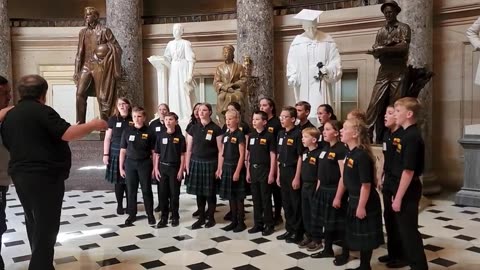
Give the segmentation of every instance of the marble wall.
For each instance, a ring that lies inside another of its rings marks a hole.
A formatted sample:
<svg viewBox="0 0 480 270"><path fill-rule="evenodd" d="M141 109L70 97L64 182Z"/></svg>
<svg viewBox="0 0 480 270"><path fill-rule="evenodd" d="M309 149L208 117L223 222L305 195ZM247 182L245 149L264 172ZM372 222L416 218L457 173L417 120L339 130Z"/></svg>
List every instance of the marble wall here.
<svg viewBox="0 0 480 270"><path fill-rule="evenodd" d="M465 31L480 14L480 3L475 0L436 0L434 8L435 17L434 34L434 71L436 75L433 80L433 168L443 186L458 188L462 186L463 168L463 151L457 140L462 137L464 124L480 123L480 87L473 84L473 79L480 54L473 51L465 36ZM339 47L344 69L358 70L358 104L361 109L366 109L379 65L371 56L364 53L372 46L378 28L384 21L378 5L352 9L337 10L325 12L321 19L320 28L333 36ZM74 61L79 28L57 28L12 28L12 54L14 79L26 74L41 73L47 76L50 82L57 84L66 84L71 83L70 71ZM197 57L194 75L199 76L213 75L216 66L222 62L221 48L226 44L236 44L236 20L228 20L185 24L185 38L191 41ZM288 49L293 37L301 32L301 28L291 15L275 17L275 98L280 106L291 103L294 98L292 90L288 88L285 76L285 68ZM171 33L172 25L143 25L143 58L145 106L153 115L157 101L156 71L146 58L152 55L161 55L168 41L172 39Z"/></svg>

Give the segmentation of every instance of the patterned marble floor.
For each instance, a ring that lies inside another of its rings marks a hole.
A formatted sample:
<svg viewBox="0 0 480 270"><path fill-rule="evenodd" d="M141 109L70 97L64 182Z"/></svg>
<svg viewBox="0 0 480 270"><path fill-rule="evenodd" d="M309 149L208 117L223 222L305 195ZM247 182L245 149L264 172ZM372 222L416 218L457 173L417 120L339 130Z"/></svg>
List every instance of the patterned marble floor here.
<svg viewBox="0 0 480 270"><path fill-rule="evenodd" d="M262 237L260 233L255 234L226 232L220 229L224 224L222 218L228 207L221 203L215 216L219 224L210 229L190 230L189 227L194 221L191 215L196 207L194 197L181 192L181 223L179 227L157 229L148 225L145 216L130 227L125 227L123 223L126 216L115 215L116 204L113 192L97 191L71 191L66 193L62 213L62 224L55 253L56 270L123 269L240 269L244 270L253 269L292 269L343 269L357 266L359 262L356 258L344 267L334 267L331 259L310 259L308 251L299 249L295 245L276 240L275 237L282 232L282 228L278 228L274 235ZM430 269L480 269L480 209L454 206L451 199L436 199L420 216L421 228ZM30 251L25 231L23 210L17 198L14 188L11 188L8 197L7 217L9 229L3 238L2 254L8 269L27 269ZM377 262L377 257L386 253L383 246L374 252L373 269L388 269L383 265ZM253 214L247 213L247 225L251 226ZM246 202L246 210L252 212L251 200ZM139 206L141 215L143 206ZM352 252L353 257L359 255Z"/></svg>

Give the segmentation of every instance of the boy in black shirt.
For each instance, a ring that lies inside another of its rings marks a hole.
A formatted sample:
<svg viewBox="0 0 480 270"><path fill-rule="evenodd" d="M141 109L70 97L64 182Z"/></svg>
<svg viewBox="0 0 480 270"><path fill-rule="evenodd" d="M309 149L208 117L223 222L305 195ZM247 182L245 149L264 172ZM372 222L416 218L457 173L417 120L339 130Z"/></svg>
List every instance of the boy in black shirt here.
<svg viewBox="0 0 480 270"><path fill-rule="evenodd" d="M288 106L283 108L280 117L281 124L284 129L279 132L277 147L278 167L277 184L281 187L282 197L282 202L284 209L286 222L285 226L286 232L276 238L279 240L285 240L289 243L294 243L298 244L303 238L304 231L302 222L301 205L301 183L300 179L302 163L303 146L301 140L301 132L299 127L295 126L297 112L294 107Z"/></svg>
<svg viewBox="0 0 480 270"><path fill-rule="evenodd" d="M304 101L300 101L295 104L295 108L297 112L297 117L299 121L298 126L302 131L306 128L311 127L315 127L308 119L309 114L310 116L311 106L308 102Z"/></svg>
<svg viewBox="0 0 480 270"><path fill-rule="evenodd" d="M417 100L409 97L399 99L395 103L395 114L396 124L400 126L404 129L400 142L396 145L396 149L393 161L392 171L397 187L394 192L394 199L392 203L396 224L399 229L401 241L403 245L406 258L412 270L424 270L428 269L426 258L423 247L423 242L420 234L418 230L418 209L419 203L422 193L422 185L419 178L423 174L425 148L421 133L416 124L417 118L421 110L421 106Z"/></svg>
<svg viewBox="0 0 480 270"><path fill-rule="evenodd" d="M256 111L253 116L253 124L254 130L250 134L247 146L247 182L251 183L252 196L254 209L254 226L247 232L252 233L262 232L263 236L271 235L274 231L274 226L271 195L271 185L275 183L276 161L276 139L273 134L268 132L266 128L267 122L267 114L262 111Z"/></svg>
<svg viewBox="0 0 480 270"><path fill-rule="evenodd" d="M176 129L178 117L175 113L171 112L166 114L164 119L166 130L157 137L155 150L154 169L156 178L160 187L161 195L158 197L162 199L160 204L162 212L161 219L156 227L166 227L170 208L172 212L172 220L171 224L174 228L179 225L179 203L180 187L183 175L185 164L185 160L186 144L185 139L180 130Z"/></svg>

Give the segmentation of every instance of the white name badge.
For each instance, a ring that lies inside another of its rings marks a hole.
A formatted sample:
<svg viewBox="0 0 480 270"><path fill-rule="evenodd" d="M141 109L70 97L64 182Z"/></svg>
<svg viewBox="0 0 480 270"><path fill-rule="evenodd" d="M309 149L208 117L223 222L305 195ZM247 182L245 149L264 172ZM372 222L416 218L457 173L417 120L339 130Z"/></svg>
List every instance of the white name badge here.
<svg viewBox="0 0 480 270"><path fill-rule="evenodd" d="M386 142L383 142L383 151L387 151L387 147Z"/></svg>
<svg viewBox="0 0 480 270"><path fill-rule="evenodd" d="M250 140L250 145L254 145L255 144L255 140L256 139L252 138Z"/></svg>
<svg viewBox="0 0 480 270"><path fill-rule="evenodd" d="M283 138L280 138L278 144L279 145L283 145Z"/></svg>
<svg viewBox="0 0 480 270"><path fill-rule="evenodd" d="M322 159L325 157L326 152L324 151L322 151L319 157Z"/></svg>
<svg viewBox="0 0 480 270"><path fill-rule="evenodd" d="M323 136L321 134L319 137L319 141L323 141Z"/></svg>
<svg viewBox="0 0 480 270"><path fill-rule="evenodd" d="M305 153L302 155L302 159L303 161L307 158L307 154Z"/></svg>
<svg viewBox="0 0 480 270"><path fill-rule="evenodd" d="M122 128L122 122L117 122L116 125L116 127L120 128L121 126Z"/></svg>
<svg viewBox="0 0 480 270"><path fill-rule="evenodd" d="M134 141L135 139L135 135L130 135L129 137L129 141Z"/></svg>
<svg viewBox="0 0 480 270"><path fill-rule="evenodd" d="M163 138L162 140L162 144L167 144L168 142L168 138Z"/></svg>
<svg viewBox="0 0 480 270"><path fill-rule="evenodd" d="M155 130L156 132L160 132L161 131L161 127L159 126L155 128Z"/></svg>
<svg viewBox="0 0 480 270"><path fill-rule="evenodd" d="M207 134L205 139L209 141L213 140L212 139L212 134Z"/></svg>
<svg viewBox="0 0 480 270"><path fill-rule="evenodd" d="M225 136L223 142L226 143L227 143L228 139L228 136Z"/></svg>

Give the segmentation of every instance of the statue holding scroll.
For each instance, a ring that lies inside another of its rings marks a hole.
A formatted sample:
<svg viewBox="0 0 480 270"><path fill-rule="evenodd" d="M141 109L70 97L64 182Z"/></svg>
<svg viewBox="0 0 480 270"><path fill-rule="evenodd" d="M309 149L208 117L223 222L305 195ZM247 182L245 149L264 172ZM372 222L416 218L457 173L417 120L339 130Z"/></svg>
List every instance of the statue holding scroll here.
<svg viewBox="0 0 480 270"><path fill-rule="evenodd" d="M122 50L111 30L99 22L99 12L93 7L85 7L85 21L87 26L80 31L79 36L79 42L75 62L75 67L74 80L77 86L76 101L76 119L78 123L85 123L87 103L87 96L96 96L99 105L101 118L105 120L111 116L114 107L116 96L116 82L121 76L121 58Z"/></svg>

